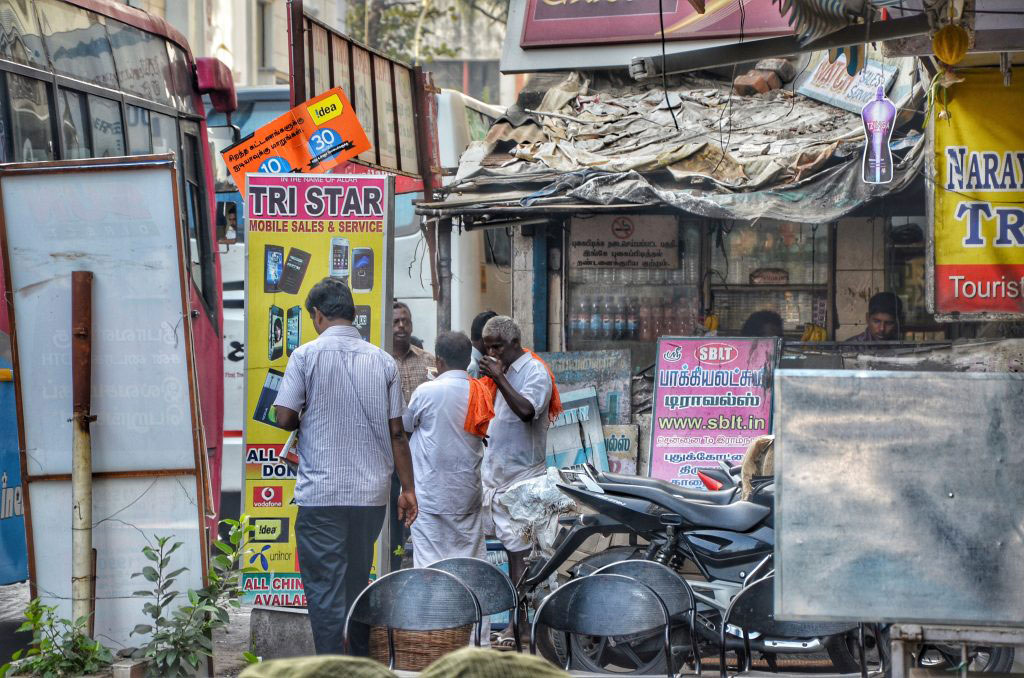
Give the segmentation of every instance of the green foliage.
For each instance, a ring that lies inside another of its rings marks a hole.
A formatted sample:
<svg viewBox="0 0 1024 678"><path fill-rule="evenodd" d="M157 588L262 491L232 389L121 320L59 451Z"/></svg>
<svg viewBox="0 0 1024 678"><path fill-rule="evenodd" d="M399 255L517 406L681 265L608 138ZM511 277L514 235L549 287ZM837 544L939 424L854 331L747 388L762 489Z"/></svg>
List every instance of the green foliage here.
<svg viewBox="0 0 1024 678"><path fill-rule="evenodd" d="M427 63L439 58L454 58L460 56L460 45L448 45L442 37L447 26L471 15L482 17L487 21L504 24L507 19L509 0L355 0L348 5L347 21L348 35L394 58L409 63Z"/></svg>
<svg viewBox="0 0 1024 678"><path fill-rule="evenodd" d="M18 650L12 657L12 662L21 660L17 666L18 673L51 678L74 675L93 674L105 668L113 662L112 652L97 641L93 640L86 635L88 617L83 617L73 622L56 616L56 606L45 606L38 598L31 601L25 609L26 620L16 632L32 631L33 637L28 651ZM9 663L0 667L0 678L7 675L13 665Z"/></svg>
<svg viewBox="0 0 1024 678"><path fill-rule="evenodd" d="M214 545L218 552L211 560L207 586L199 590L188 590L186 595L188 602L176 607L172 604L182 594L173 588L174 580L189 568L171 569L171 555L182 546L182 542L171 542L171 536L155 536L156 548L146 547L141 551L153 564L134 574L152 585L151 589L135 591L134 595L149 599L142 608L153 623L137 625L131 634L150 635L149 641L135 652L135 656L149 659L148 676L189 676L194 674L204 659L213 657L212 632L229 624L229 608L240 608L242 574L258 571L250 567L241 567L242 560L250 551L248 538L252 530L245 515L239 520L223 520L230 528L228 542L216 541Z"/></svg>

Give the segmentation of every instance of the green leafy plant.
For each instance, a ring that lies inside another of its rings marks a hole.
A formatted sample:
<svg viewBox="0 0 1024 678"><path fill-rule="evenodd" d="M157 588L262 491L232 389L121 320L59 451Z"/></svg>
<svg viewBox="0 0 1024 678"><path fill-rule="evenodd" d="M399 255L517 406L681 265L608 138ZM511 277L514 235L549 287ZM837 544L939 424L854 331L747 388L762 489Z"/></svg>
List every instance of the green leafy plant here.
<svg viewBox="0 0 1024 678"><path fill-rule="evenodd" d="M177 577L189 568L171 569L171 556L183 543L171 542L172 536L155 537L156 547L143 547L143 554L153 563L131 577L141 577L153 585L153 589L136 591L134 595L151 599L142 607L153 623L137 625L131 634L150 634L149 641L135 652L135 656L148 659L148 676L192 676L204 660L213 656L212 632L229 624L229 609L240 607L242 574L256 572L256 568L241 566L242 560L250 552L248 535L252 532L246 515L239 520L221 521L230 527L228 542L217 540L214 545L219 552L212 558L207 587L187 591L188 603L177 606L172 604L182 594L172 587Z"/></svg>
<svg viewBox="0 0 1024 678"><path fill-rule="evenodd" d="M88 637L86 631L88 616L74 621L57 617L56 606L43 605L39 598L30 601L25 610L26 621L16 630L20 632L31 631L33 635L29 650L17 650L12 656L12 662L19 662L16 668L19 674L42 676L46 678L97 673L113 662L113 653L100 643ZM12 663L0 665L0 678L7 675L12 668Z"/></svg>

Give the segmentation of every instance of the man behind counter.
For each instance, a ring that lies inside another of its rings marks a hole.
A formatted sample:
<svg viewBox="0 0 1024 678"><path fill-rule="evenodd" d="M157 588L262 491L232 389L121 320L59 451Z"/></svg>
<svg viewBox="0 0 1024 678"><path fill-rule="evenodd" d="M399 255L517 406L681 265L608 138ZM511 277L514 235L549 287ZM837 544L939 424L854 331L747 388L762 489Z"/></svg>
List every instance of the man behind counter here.
<svg viewBox="0 0 1024 678"><path fill-rule="evenodd" d="M870 298L866 315L867 328L861 333L847 340L852 343L857 343L898 340L902 337L902 328L905 323L902 302L896 294L891 292L880 292Z"/></svg>

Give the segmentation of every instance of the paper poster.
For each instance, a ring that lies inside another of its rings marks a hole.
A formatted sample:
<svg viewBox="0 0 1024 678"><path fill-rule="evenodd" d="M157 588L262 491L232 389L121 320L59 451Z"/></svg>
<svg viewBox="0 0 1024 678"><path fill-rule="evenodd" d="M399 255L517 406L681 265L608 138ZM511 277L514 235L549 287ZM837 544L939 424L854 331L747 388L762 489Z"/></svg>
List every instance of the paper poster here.
<svg viewBox="0 0 1024 678"><path fill-rule="evenodd" d="M688 487L704 488L696 473L701 468L717 468L719 460L739 462L753 438L772 431L772 378L779 351L779 339L747 339L714 337L710 338L659 338L655 381L650 476Z"/></svg>
<svg viewBox="0 0 1024 678"><path fill-rule="evenodd" d="M631 367L630 352L624 349L610 350L566 352L544 352L538 354L552 371L560 391L569 391L593 386L597 391L602 421L606 424L623 424L631 421Z"/></svg>
<svg viewBox="0 0 1024 678"><path fill-rule="evenodd" d="M225 150L221 154L237 186L245 186L245 174L254 172L277 173L324 173L371 148L371 144L344 92L339 88L334 88L292 109Z"/></svg>
<svg viewBox="0 0 1024 678"><path fill-rule="evenodd" d="M601 471L609 470L596 389L592 387L587 388L560 394L563 411L550 426L547 437L547 465L560 468L589 462Z"/></svg>
<svg viewBox="0 0 1024 678"><path fill-rule="evenodd" d="M659 269L674 270L679 269L679 221L675 215L599 215L583 219L574 216L571 225L571 236L569 246L569 267L582 269L589 268Z"/></svg>
<svg viewBox="0 0 1024 678"><path fill-rule="evenodd" d="M274 403L290 356L298 346L317 337L304 303L314 284L328 276L344 280L352 289L356 312L355 325L366 341L382 346L390 319L390 257L393 203L393 178L377 175L309 175L249 174L247 186L246 373L244 512L253 518L255 552L245 565L256 567L261 573L244 576L245 601L256 604L278 606L305 605L293 532L297 510L293 500L295 472L279 458L289 433L275 425Z"/></svg>
<svg viewBox="0 0 1024 678"><path fill-rule="evenodd" d="M603 427L609 470L613 473L628 475L637 475L639 429L637 425L628 424L626 425L607 425Z"/></svg>
<svg viewBox="0 0 1024 678"><path fill-rule="evenodd" d="M963 81L948 87L948 103L936 104L930 127L934 136L934 185L928 181L933 197L934 251L934 311L951 321L968 320L963 314L992 313L1020 318L1024 311L1024 134L1020 122L1020 112L1024 106L1024 70L1015 69L1010 87L1004 86L1002 74L993 69L963 71ZM936 116L943 111L949 112L944 120Z"/></svg>

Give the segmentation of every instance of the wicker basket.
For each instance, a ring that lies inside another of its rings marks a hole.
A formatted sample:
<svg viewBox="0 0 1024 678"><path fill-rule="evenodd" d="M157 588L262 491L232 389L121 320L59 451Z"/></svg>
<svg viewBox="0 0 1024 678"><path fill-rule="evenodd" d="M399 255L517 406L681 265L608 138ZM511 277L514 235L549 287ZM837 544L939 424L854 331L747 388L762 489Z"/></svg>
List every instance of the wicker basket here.
<svg viewBox="0 0 1024 678"><path fill-rule="evenodd" d="M470 641L472 625L465 625L457 628L432 631L408 631L395 629L393 633L395 652L395 670L420 671L444 655L467 646ZM373 626L370 633L370 657L386 666L388 662L388 645L386 628Z"/></svg>

